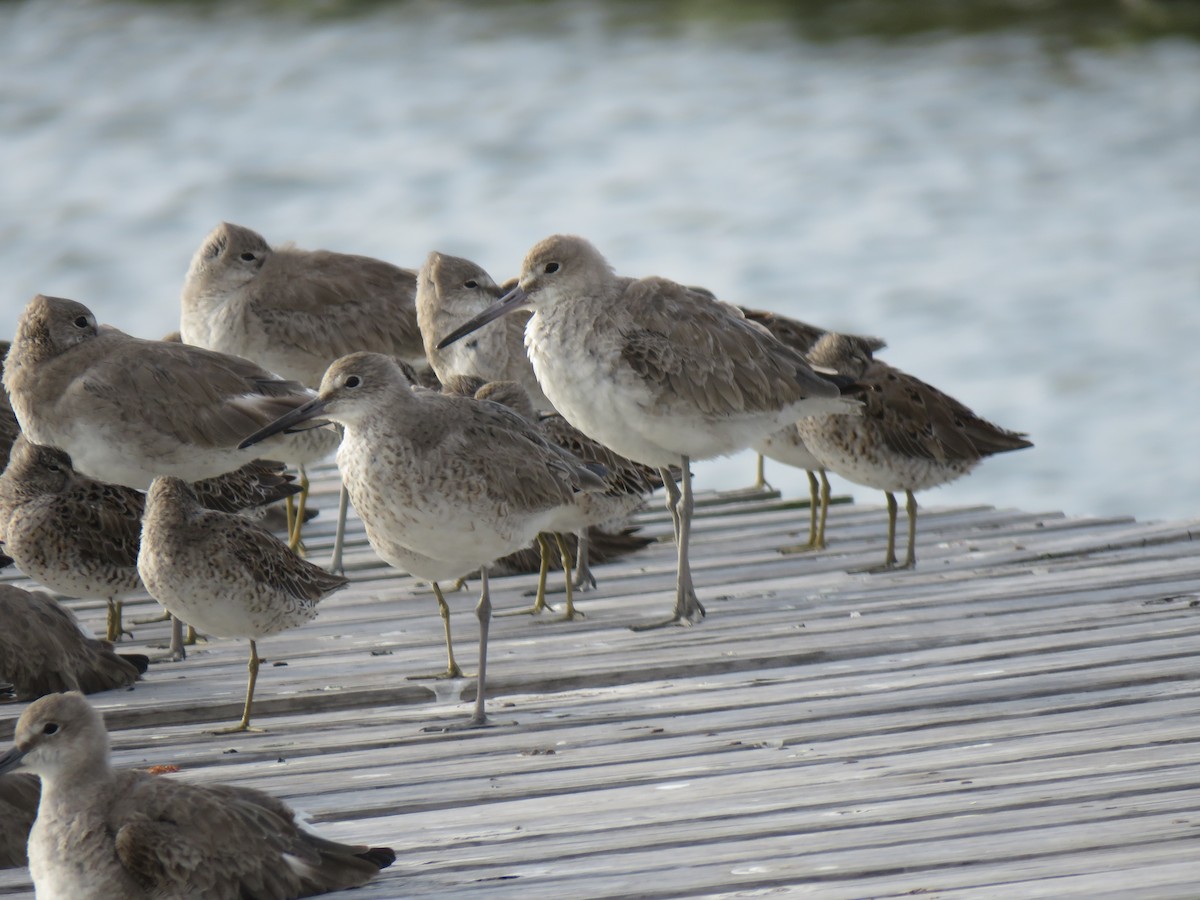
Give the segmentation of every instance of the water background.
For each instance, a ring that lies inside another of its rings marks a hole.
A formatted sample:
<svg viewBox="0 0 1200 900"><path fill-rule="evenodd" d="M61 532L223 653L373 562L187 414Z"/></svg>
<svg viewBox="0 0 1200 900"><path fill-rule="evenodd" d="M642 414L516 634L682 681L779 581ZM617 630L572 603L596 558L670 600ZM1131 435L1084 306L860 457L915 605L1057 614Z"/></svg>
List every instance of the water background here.
<svg viewBox="0 0 1200 900"><path fill-rule="evenodd" d="M11 335L21 308L37 291L80 299L111 324L147 338L178 328L178 289L194 248L220 219L251 226L272 241L369 254L415 268L431 248L473 258L500 280L516 272L528 246L552 232L588 235L623 275L659 274L708 287L725 299L888 339L887 360L955 395L987 418L1032 435L1036 448L991 459L967 479L922 495L927 504L984 503L1043 511L1182 519L1200 514L1197 342L1200 338L1200 44L1187 35L1078 40L1020 24L988 29L920 29L905 35L808 30L767 4L661 4L415 2L387 4L90 3L0 1L0 335ZM752 479L752 455L698 464L699 487L737 487ZM804 473L769 464L767 478L791 496L807 492ZM875 504L881 495L838 482L838 488Z"/></svg>

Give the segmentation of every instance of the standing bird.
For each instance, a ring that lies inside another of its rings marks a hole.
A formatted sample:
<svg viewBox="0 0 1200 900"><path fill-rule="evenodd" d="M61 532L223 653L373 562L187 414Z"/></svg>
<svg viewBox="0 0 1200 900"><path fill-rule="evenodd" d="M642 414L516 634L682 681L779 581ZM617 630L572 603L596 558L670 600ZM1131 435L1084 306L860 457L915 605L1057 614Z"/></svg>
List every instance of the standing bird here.
<svg viewBox="0 0 1200 900"><path fill-rule="evenodd" d="M806 446L828 469L855 483L885 491L888 511L887 549L882 569L897 567L895 548L897 504L893 491L905 491L909 531L904 568L914 567L917 508L914 492L947 483L971 471L987 456L1033 446L1026 435L1009 431L984 420L960 402L924 382L873 357L871 347L852 336L831 333L821 337L808 356L814 365L827 366L854 380L863 388L861 415L820 414L799 421L796 427Z"/></svg>
<svg viewBox="0 0 1200 900"><path fill-rule="evenodd" d="M0 390L0 470L6 463L13 444L20 433L20 427L6 392ZM0 341L0 376L3 371L3 360L7 357L11 344L7 341Z"/></svg>
<svg viewBox="0 0 1200 900"><path fill-rule="evenodd" d="M224 733L248 731L259 664L256 641L315 618L319 601L348 584L348 580L304 561L260 525L233 514L203 508L191 486L176 477L160 476L153 481L147 494L136 568L148 592L173 615L207 633L221 637L241 637L250 639L249 676L242 720Z"/></svg>
<svg viewBox="0 0 1200 900"><path fill-rule="evenodd" d="M549 444L528 421L501 405L462 396L417 389L392 358L377 354L356 352L335 362L324 375L317 398L242 441L244 447L316 416L339 422L346 430L337 457L339 470L375 552L389 564L433 584L445 628L450 677L460 675L450 644L449 610L437 584L480 570L482 591L476 611L480 629L479 664L475 711L468 725L485 725L487 636L492 613L487 568L497 558L529 544L540 532L550 530L559 510L572 504L577 490L601 490L600 479L571 456Z"/></svg>
<svg viewBox="0 0 1200 900"><path fill-rule="evenodd" d="M111 765L108 735L102 718L80 694L72 692L45 697L30 705L17 720L14 747L0 758L0 773L21 768L41 776L42 795L28 845L30 871L38 897L80 900L184 900L188 898L257 898L273 900L307 897L364 884L396 859L391 848L346 845L322 838L300 827L289 806L262 791L229 785L197 785L137 770L116 770Z"/></svg>
<svg viewBox="0 0 1200 900"><path fill-rule="evenodd" d="M764 472L764 457L806 470L810 489L809 539L805 543L780 548L780 552L791 553L822 549L826 546L825 527L830 499L830 484L824 467L806 446L794 424L790 424L752 445L758 455L756 480L754 488L761 491L766 487ZM827 330L803 321L787 317L770 311L739 307L747 319L765 327L775 337L799 353L807 354ZM887 345L882 339L866 336L852 337L874 353Z"/></svg>
<svg viewBox="0 0 1200 900"><path fill-rule="evenodd" d="M678 550L676 598L672 617L662 624L692 624L705 614L693 587L688 552L693 501L689 461L725 455L746 447L801 416L824 411L850 411L854 402L843 398L837 384L814 373L804 358L743 317L740 311L704 292L661 278L619 278L596 248L580 237L556 235L537 243L525 257L518 285L496 304L440 341L443 348L508 312L531 308L525 341L538 381L553 406L576 428L625 457L662 469ZM682 474L682 491L668 472L678 465Z"/></svg>
<svg viewBox="0 0 1200 900"><path fill-rule="evenodd" d="M149 659L142 654L117 654L110 643L85 636L72 612L42 591L29 592L11 585L0 586L0 681L9 684L17 699L27 701L51 693L74 690L91 693L129 686L148 670Z"/></svg>
<svg viewBox="0 0 1200 900"><path fill-rule="evenodd" d="M8 466L0 477L0 542L24 574L60 594L72 597L104 597L108 605L107 640L116 642L123 632L120 598L144 590L136 565L145 498L141 491L92 479L74 470L70 456L60 449L35 444L21 434L14 445ZM254 460L234 471L195 484L205 506L230 512L258 507L299 490L282 471L282 464ZM182 641L174 634L171 650L176 657L183 657Z"/></svg>
<svg viewBox="0 0 1200 900"><path fill-rule="evenodd" d="M181 291L181 338L187 343L249 359L278 375L315 388L331 362L354 351L372 351L394 356L417 368L427 365L415 307L416 273L374 258L322 250L303 250L287 244L273 249L259 233L242 226L222 222L207 236L193 257ZM308 486L302 460L299 465L303 490L298 518L290 543L294 550L298 544ZM339 536L345 521L339 516ZM336 439L327 453L336 450Z"/></svg>
<svg viewBox="0 0 1200 900"><path fill-rule="evenodd" d="M234 470L256 456L236 446L242 436L311 399L313 392L297 382L283 380L247 360L184 344L138 339L109 326L100 327L90 309L75 301L38 295L27 305L18 322L17 333L6 361L3 381L24 434L35 443L61 448L70 455L77 470L93 478L144 490L156 475L170 474L193 482Z"/></svg>

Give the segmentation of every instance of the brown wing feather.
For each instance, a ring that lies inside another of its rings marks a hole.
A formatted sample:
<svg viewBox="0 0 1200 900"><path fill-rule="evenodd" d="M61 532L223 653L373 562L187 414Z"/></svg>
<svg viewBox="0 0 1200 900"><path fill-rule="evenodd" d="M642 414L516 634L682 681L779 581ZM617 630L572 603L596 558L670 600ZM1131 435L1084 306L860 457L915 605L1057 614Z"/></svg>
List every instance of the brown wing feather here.
<svg viewBox="0 0 1200 900"><path fill-rule="evenodd" d="M802 356L745 319L737 308L714 300L682 285L660 278L647 278L629 283L620 302L638 307L638 324L623 331L622 360L662 397L679 396L705 414L718 415L741 411L760 412L811 397L837 397L839 390L813 372Z"/></svg>

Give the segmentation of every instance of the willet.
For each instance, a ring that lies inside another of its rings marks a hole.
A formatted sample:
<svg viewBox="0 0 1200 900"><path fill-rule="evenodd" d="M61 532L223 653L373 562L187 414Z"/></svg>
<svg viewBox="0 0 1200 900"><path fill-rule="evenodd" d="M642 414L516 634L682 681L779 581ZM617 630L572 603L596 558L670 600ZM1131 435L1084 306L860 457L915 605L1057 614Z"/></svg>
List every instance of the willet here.
<svg viewBox="0 0 1200 900"><path fill-rule="evenodd" d="M243 447L313 417L326 417L341 424L346 429L337 457L340 472L375 552L387 563L433 584L445 628L449 661L447 675L459 675L451 650L449 612L437 584L480 570L481 593L476 612L481 631L476 706L469 724L485 724L487 634L491 616L488 569L493 560L530 543L539 532L548 530L559 509L573 503L577 490L602 488L597 476L544 439L528 421L499 404L425 390L417 390L393 359L378 354L355 353L336 361L326 372L316 399L243 441Z"/></svg>
<svg viewBox="0 0 1200 900"><path fill-rule="evenodd" d="M236 469L254 458L254 454L236 448L240 437L312 398L312 391L295 382L281 379L247 360L184 344L139 339L98 323L89 309L75 301L38 295L24 308L5 367L4 382L23 432L34 442L68 451L77 470L99 480L144 489L157 474L170 474L193 482Z"/></svg>
<svg viewBox="0 0 1200 900"><path fill-rule="evenodd" d="M556 413L538 414L523 387L512 380L485 384L475 392L475 398L501 403L533 422L547 440L603 473L604 488L600 491L578 493L572 505L561 509L554 523L554 531L566 577L566 602L563 619L570 621L576 616L572 588L584 590L597 585L588 560L588 528L605 523L624 520L643 504L646 497L663 484L658 470L625 458L585 435ZM545 584L549 561L546 541L540 538L542 558L537 597L529 612L540 613L545 607ZM575 534L577 543L577 571L573 578L569 552L564 539L564 532Z"/></svg>
<svg viewBox="0 0 1200 900"><path fill-rule="evenodd" d="M521 308L533 308L524 339L539 382L552 404L574 427L625 457L662 468L678 465L682 473L682 490L665 472L663 479L674 523L678 554L675 607L668 624L692 624L705 614L693 587L688 555L693 500L689 461L730 454L806 414L850 410L854 402L843 398L837 384L814 373L804 358L746 319L736 308L712 299L711 295L662 278L618 278L600 253L581 237L556 235L537 243L524 259L518 286L491 308L440 341L442 348L498 317Z"/></svg>
<svg viewBox="0 0 1200 900"><path fill-rule="evenodd" d="M16 697L21 700L32 700L49 693L74 690L90 693L129 686L148 669L148 658L140 654L116 654L109 643L86 637L72 613L44 592L29 592L11 585L0 585L0 680L11 684Z"/></svg>
<svg viewBox="0 0 1200 900"><path fill-rule="evenodd" d="M12 868L26 865L28 861L27 852L29 833L35 819L40 796L40 783L36 776L28 773L8 773L0 776L0 868Z"/></svg>
<svg viewBox="0 0 1200 900"><path fill-rule="evenodd" d="M103 719L79 693L67 693L42 698L29 706L17 721L14 748L0 758L0 772L22 768L41 776L42 796L28 846L30 870L38 896L77 900L177 898L300 898L364 884L396 859L392 849L345 845L316 836L300 827L291 808L263 791L228 785L195 785L143 771L113 769Z"/></svg>
<svg viewBox="0 0 1200 900"><path fill-rule="evenodd" d="M122 635L121 598L143 590L136 566L145 496L138 490L95 480L75 471L70 456L60 449L34 444L21 434L14 445L9 464L0 478L0 541L23 573L50 589L70 597L104 597L108 606L107 639L114 642ZM254 508L294 493L298 489L282 471L282 463L254 460L234 471L199 482L195 486L204 506L230 512ZM170 652L181 658L182 645L174 634Z"/></svg>
<svg viewBox="0 0 1200 900"><path fill-rule="evenodd" d="M416 301L417 317L428 361L444 386L454 377L474 377L486 382L516 381L525 391L537 411L553 411L553 407L542 391L524 347L524 326L529 313L510 316L500 322L478 331L471 338L439 349L439 340L490 307L504 292L484 269L470 260L432 251L419 271Z"/></svg>
<svg viewBox="0 0 1200 900"><path fill-rule="evenodd" d="M987 456L1033 446L1024 434L1008 431L981 418L963 404L925 382L873 358L870 347L847 335L829 334L821 338L808 355L813 364L831 367L863 387L861 415L818 415L798 421L797 428L805 444L827 468L852 482L885 491L888 511L888 540L883 569L896 567L895 547L897 504L893 492L905 491L909 530L904 569L914 566L917 506L913 492L946 483L971 471Z"/></svg>
<svg viewBox="0 0 1200 900"><path fill-rule="evenodd" d="M323 250L301 250L289 244L272 248L260 234L243 226L222 222L207 236L194 255L181 292L181 337L187 343L247 358L278 375L315 388L331 362L356 350L388 354L418 368L427 365L415 307L416 273L375 258ZM307 476L302 472L301 517L307 497ZM295 549L299 543L300 521L289 543ZM339 515L339 536L345 524Z"/></svg>
<svg viewBox="0 0 1200 900"><path fill-rule="evenodd" d="M249 679L241 722L226 731L248 730L259 663L256 641L315 618L318 601L348 584L348 579L330 573L298 557L267 530L239 516L202 508L192 488L179 478L157 477L148 491L136 567L148 592L175 616L205 632L220 637L250 639Z"/></svg>

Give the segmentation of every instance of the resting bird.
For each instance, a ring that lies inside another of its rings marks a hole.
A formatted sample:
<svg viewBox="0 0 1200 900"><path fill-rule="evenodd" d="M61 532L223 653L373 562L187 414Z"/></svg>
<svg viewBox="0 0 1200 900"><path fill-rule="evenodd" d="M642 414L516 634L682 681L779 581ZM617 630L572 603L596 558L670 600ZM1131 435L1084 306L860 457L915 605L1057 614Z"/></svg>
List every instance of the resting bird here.
<svg viewBox="0 0 1200 900"><path fill-rule="evenodd" d="M18 719L13 749L0 757L0 773L20 768L41 776L42 795L28 845L30 871L39 897L79 900L242 900L289 900L362 885L395 861L391 848L347 845L323 839L300 827L288 805L259 790L225 785L196 785L136 770L116 770L111 766L108 736L102 718L78 692L47 696L31 704Z"/></svg>

